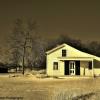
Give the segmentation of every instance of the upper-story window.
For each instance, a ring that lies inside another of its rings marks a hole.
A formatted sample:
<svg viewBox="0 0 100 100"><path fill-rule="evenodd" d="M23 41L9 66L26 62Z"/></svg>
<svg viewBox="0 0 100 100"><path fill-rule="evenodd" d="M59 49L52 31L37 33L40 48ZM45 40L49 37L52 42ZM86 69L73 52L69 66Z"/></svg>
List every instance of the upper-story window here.
<svg viewBox="0 0 100 100"><path fill-rule="evenodd" d="M65 57L66 55L66 50L64 48L62 51L62 57Z"/></svg>

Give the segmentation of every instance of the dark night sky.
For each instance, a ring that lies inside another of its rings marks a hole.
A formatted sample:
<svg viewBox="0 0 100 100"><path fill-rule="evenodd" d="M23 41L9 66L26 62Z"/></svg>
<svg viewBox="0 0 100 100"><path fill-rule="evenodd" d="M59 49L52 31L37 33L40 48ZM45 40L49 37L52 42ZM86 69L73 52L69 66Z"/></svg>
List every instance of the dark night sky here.
<svg viewBox="0 0 100 100"><path fill-rule="evenodd" d="M25 19L31 18L36 19L39 25L39 31L43 36L52 37L58 36L58 34L65 34L71 37L82 40L83 42L96 40L99 41L100 41L99 36L100 38L100 2L96 0L56 0L0 0L0 42L2 42L0 45L5 42L10 33L11 32L13 23L16 18L20 18Z"/></svg>

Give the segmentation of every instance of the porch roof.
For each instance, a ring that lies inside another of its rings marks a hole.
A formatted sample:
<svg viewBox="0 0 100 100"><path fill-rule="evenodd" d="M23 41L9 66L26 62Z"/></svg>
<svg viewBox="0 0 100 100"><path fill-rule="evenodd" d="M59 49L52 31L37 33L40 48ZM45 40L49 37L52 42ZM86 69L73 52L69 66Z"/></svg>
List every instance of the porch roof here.
<svg viewBox="0 0 100 100"><path fill-rule="evenodd" d="M76 60L87 61L91 61L95 58L91 57L58 57L59 60Z"/></svg>

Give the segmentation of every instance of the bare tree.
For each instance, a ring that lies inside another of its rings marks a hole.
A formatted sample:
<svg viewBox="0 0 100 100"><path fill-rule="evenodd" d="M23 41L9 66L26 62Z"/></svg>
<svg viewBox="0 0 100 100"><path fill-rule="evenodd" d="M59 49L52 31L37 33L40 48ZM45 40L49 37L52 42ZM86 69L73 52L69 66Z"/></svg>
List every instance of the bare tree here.
<svg viewBox="0 0 100 100"><path fill-rule="evenodd" d="M30 23L24 24L21 19L17 19L15 23L15 26L11 36L10 39L11 43L10 41L10 46L12 54L14 59L13 59L14 64L16 62L17 63L21 63L22 67L22 74L24 74L25 65L25 61L27 57L27 55L26 57L27 51L28 49L26 48L32 48L32 44L31 41L32 43L32 38L31 33L33 29L34 31L35 24L37 23L29 21L32 23ZM15 58L16 60L15 62L14 60Z"/></svg>
<svg viewBox="0 0 100 100"><path fill-rule="evenodd" d="M23 50L22 63L22 70L23 68L22 73L24 74L25 60L27 60L26 62L32 62L29 60L32 60L28 58L31 56L31 52L28 52L28 50L32 48L32 42L31 44L32 40L32 39L29 34L30 33L26 33L26 35L23 45ZM27 59L25 59L25 58L26 58Z"/></svg>
<svg viewBox="0 0 100 100"><path fill-rule="evenodd" d="M17 19L14 24L14 28L12 32L10 37L9 38L9 48L10 46L9 54L10 52L9 57L10 56L9 59L13 65L16 65L16 69L18 67L19 63L21 63L22 49L21 44L22 46L22 40L21 40L23 36L24 33L23 28L23 24L22 20L18 19ZM10 55L11 54L11 57Z"/></svg>

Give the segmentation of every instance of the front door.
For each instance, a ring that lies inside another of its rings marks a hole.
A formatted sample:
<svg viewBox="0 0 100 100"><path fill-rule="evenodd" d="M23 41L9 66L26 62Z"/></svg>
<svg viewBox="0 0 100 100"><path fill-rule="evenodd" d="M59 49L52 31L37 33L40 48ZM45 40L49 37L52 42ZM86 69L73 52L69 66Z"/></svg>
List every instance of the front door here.
<svg viewBox="0 0 100 100"><path fill-rule="evenodd" d="M69 74L71 75L75 75L75 61L70 61L69 64Z"/></svg>

